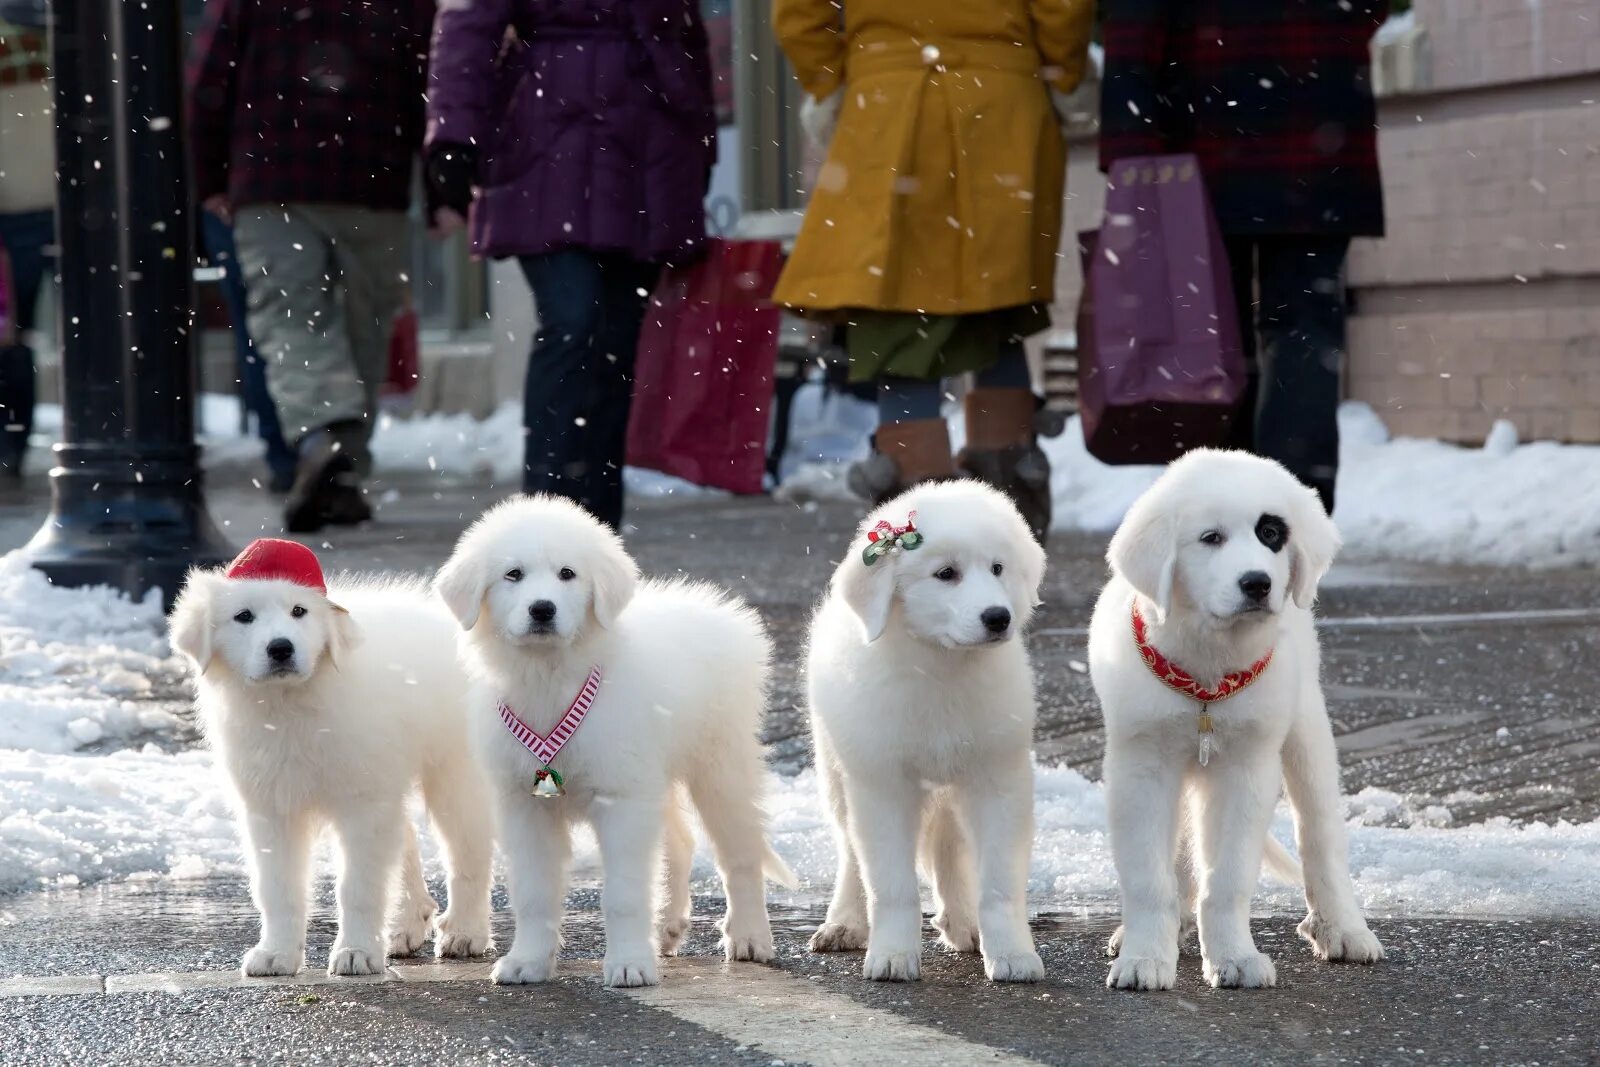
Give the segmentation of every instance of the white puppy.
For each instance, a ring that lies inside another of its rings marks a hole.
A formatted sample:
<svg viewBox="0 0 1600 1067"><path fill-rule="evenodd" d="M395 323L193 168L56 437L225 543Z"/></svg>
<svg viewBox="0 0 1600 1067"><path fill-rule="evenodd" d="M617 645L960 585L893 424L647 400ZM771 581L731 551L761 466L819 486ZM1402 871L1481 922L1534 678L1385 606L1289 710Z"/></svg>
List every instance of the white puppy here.
<svg viewBox="0 0 1600 1067"><path fill-rule="evenodd" d="M987 975L997 981L1037 981L1044 973L1027 923L1026 892L1032 830L1033 783L1030 751L1036 706L1031 667L1020 634L1033 615L1046 558L1009 499L975 481L957 481L916 487L868 515L811 625L808 684L816 758L824 796L833 816L841 865L827 917L810 942L814 952L867 948L863 973L872 980L916 980L920 974L922 930L917 873L918 858L933 882L936 926L946 947L963 953L981 949Z"/></svg>
<svg viewBox="0 0 1600 1067"><path fill-rule="evenodd" d="M1107 550L1114 575L1098 600L1089 635L1090 667L1106 724L1105 776L1113 852L1122 889L1124 925L1111 944L1116 956L1106 983L1116 988L1167 989L1174 984L1183 910L1196 911L1204 974L1212 986L1259 987L1276 983L1273 962L1257 950L1249 928L1250 904L1266 849L1273 867L1293 873L1293 862L1267 833L1283 781L1293 808L1309 913L1299 929L1321 958L1374 963L1384 952L1362 917L1350 879L1335 745L1320 684L1320 657L1311 606L1339 545L1338 533L1316 496L1275 463L1242 453L1201 450L1176 461L1134 505ZM1187 795L1189 826L1179 817Z"/></svg>
<svg viewBox="0 0 1600 1067"><path fill-rule="evenodd" d="M472 681L471 718L475 749L495 795L516 932L510 951L493 968L496 983L531 983L551 978L558 953L573 824L586 820L596 832L603 868L602 910L607 931L603 978L612 987L656 984L658 952L675 952L690 923L689 876L693 843L680 802L686 791L712 841L728 899L722 942L727 959L767 961L774 955L763 873L792 884L793 877L767 846L761 805L765 774L757 733L766 695L769 643L758 616L739 602L709 587L673 582L639 584L637 568L615 535L578 506L554 497L511 499L489 512L464 534L434 585L465 631L462 644ZM556 756L536 759L510 727L517 720L543 738L554 734L596 667L601 675L591 708ZM668 889L658 932L652 929L652 907L664 843ZM566 792L557 798L532 795L546 765Z"/></svg>
<svg viewBox="0 0 1600 1067"><path fill-rule="evenodd" d="M192 571L171 617L171 641L196 667L197 703L204 733L236 791L254 898L261 915L261 941L244 956L241 970L250 976L294 974L305 959L309 853L323 824L331 824L341 844L342 866L337 888L339 931L328 962L332 975L381 973L387 954L410 955L425 942L436 907L427 889L406 804L418 785L445 850L450 910L438 919L438 956L478 956L489 948L489 898L492 833L486 792L470 759L464 717L466 680L453 653L453 622L419 582L341 580L324 589L314 554L291 541L254 543L226 572ZM385 943L385 915L397 873L400 891Z"/></svg>

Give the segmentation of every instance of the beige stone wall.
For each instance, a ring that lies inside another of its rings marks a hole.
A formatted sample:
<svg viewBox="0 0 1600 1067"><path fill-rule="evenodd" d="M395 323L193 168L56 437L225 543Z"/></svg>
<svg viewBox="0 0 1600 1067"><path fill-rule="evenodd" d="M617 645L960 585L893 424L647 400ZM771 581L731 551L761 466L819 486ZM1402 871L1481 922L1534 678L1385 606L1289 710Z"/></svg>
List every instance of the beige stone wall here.
<svg viewBox="0 0 1600 1067"><path fill-rule="evenodd" d="M1480 442L1495 418L1509 418L1524 437L1600 442L1600 5L1593 0L1415 0L1420 37L1405 54L1381 55L1380 150L1388 215L1388 237L1354 244L1348 273L1356 304L1350 326L1348 395L1373 404L1395 433ZM1103 191L1090 130L1072 149L1055 321L1070 327L1080 285L1074 234L1098 223Z"/></svg>

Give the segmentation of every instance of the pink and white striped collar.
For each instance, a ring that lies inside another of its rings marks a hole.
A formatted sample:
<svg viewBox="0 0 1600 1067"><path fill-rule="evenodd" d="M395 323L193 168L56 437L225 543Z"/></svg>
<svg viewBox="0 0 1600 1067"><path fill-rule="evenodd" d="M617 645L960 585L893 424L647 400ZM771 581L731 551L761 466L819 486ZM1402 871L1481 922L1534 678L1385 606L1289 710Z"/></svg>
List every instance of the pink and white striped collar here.
<svg viewBox="0 0 1600 1067"><path fill-rule="evenodd" d="M550 765L579 727L593 704L602 679L602 668L595 664L574 700L548 735L541 735L522 721L503 699L498 706L500 717L510 732L540 763L540 769L535 772L534 795L542 797L564 795L564 779Z"/></svg>

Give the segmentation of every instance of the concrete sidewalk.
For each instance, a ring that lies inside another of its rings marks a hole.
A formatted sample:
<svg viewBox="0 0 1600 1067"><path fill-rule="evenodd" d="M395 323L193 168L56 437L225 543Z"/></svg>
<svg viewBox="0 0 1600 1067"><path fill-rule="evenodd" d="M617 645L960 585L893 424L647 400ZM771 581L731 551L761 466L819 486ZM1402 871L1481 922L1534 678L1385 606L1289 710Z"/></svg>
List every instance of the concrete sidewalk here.
<svg viewBox="0 0 1600 1067"><path fill-rule="evenodd" d="M1600 1056L1600 1027L1589 1014L1600 971L1600 923L1591 920L1474 922L1418 918L1374 922L1391 958L1375 968L1317 965L1292 931L1297 915L1265 915L1257 924L1262 947L1277 958L1281 987L1271 992L1213 992L1200 982L1198 960L1185 960L1174 994L1115 994L1102 989L1108 901L1089 901L1083 913L1039 916L1036 929L1051 977L1039 987L991 988L975 959L931 956L921 985L885 987L859 980L860 955L813 957L803 942L821 915L816 897L794 897L779 911L780 969L736 968L731 978L712 960L717 899L698 896L694 959L668 965L660 990L632 995L601 989L589 963L545 989L495 990L471 967L392 970L409 981L235 988L230 969L254 937L254 917L242 883L220 880L200 883L132 883L0 898L0 977L0 1063L425 1062L606 1063L943 1062L1588 1063ZM1325 665L1349 793L1371 785L1412 795L1419 806L1448 797L1457 822L1493 816L1587 821L1600 815L1600 697L1590 665L1600 653L1600 581L1593 572L1529 573L1342 561L1324 589ZM848 539L856 512L844 504L801 508L763 500L641 501L627 538L647 572L705 577L732 587L762 610L779 648L775 695L765 731L774 767L790 773L810 762L797 674L808 612ZM1102 734L1084 663L1083 627L1103 576L1103 538L1068 534L1051 539L1051 572L1032 644L1040 680L1039 759L1098 777ZM504 494L496 485L410 475L376 487L378 522L311 541L331 568L432 570L445 556L465 523ZM213 491L212 509L236 544L277 530L275 501L236 484ZM579 890L570 901L567 955L578 961L598 959L601 937L593 891ZM22 544L40 521L37 499L0 505L0 551ZM333 933L325 883L311 941L324 953ZM165 679L152 699L181 700L178 679Z"/></svg>

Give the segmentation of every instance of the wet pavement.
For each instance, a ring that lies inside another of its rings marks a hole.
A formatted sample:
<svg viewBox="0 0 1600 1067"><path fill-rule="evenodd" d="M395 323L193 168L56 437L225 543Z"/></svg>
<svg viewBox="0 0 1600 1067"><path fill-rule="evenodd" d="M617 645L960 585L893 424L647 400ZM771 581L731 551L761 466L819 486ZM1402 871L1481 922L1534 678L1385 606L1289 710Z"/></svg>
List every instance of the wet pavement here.
<svg viewBox="0 0 1600 1067"><path fill-rule="evenodd" d="M1174 993L1139 995L1104 991L1103 941L1114 920L1103 913L1039 916L1036 926L1050 979L1036 988L992 988L975 959L931 955L920 986L873 986L858 979L860 956L812 957L803 940L821 914L811 901L778 912L780 985L766 968L724 970L712 960L718 900L699 896L691 959L666 968L665 1001L605 990L582 964L551 986L518 991L424 969L425 981L15 997L0 986L0 1063L506 1063L827 1063L898 1057L910 1062L1594 1063L1600 1058L1600 1026L1589 1013L1600 984L1600 924L1589 920L1476 922L1419 918L1374 922L1391 958L1373 969L1317 964L1292 932L1297 915L1265 915L1257 924L1263 948L1277 958L1281 986L1272 992L1211 991L1200 982L1198 960L1185 960ZM1370 785L1405 793L1417 809L1445 799L1457 823L1494 816L1589 821L1600 813L1600 574L1429 567L1343 559L1323 590L1325 675L1349 793ZM780 650L766 738L775 768L789 773L810 762L797 676L806 620L856 517L848 505L708 498L640 503L628 541L647 571L709 577L741 593L763 612ZM0 977L138 975L229 971L254 936L254 916L242 884L229 881L130 883L0 898ZM1101 731L1087 675L1082 628L1103 576L1103 537L1075 534L1052 538L1050 575L1032 646L1040 681L1039 758L1099 777ZM430 570L444 558L465 522L504 494L492 484L411 475L378 487L380 521L311 541L330 568ZM248 487L215 490L212 510L235 543L277 532L272 501ZM568 956L597 958L600 932L592 891L569 901ZM0 503L0 551L21 545L39 523L37 499ZM333 934L325 884L311 939L324 952Z"/></svg>

